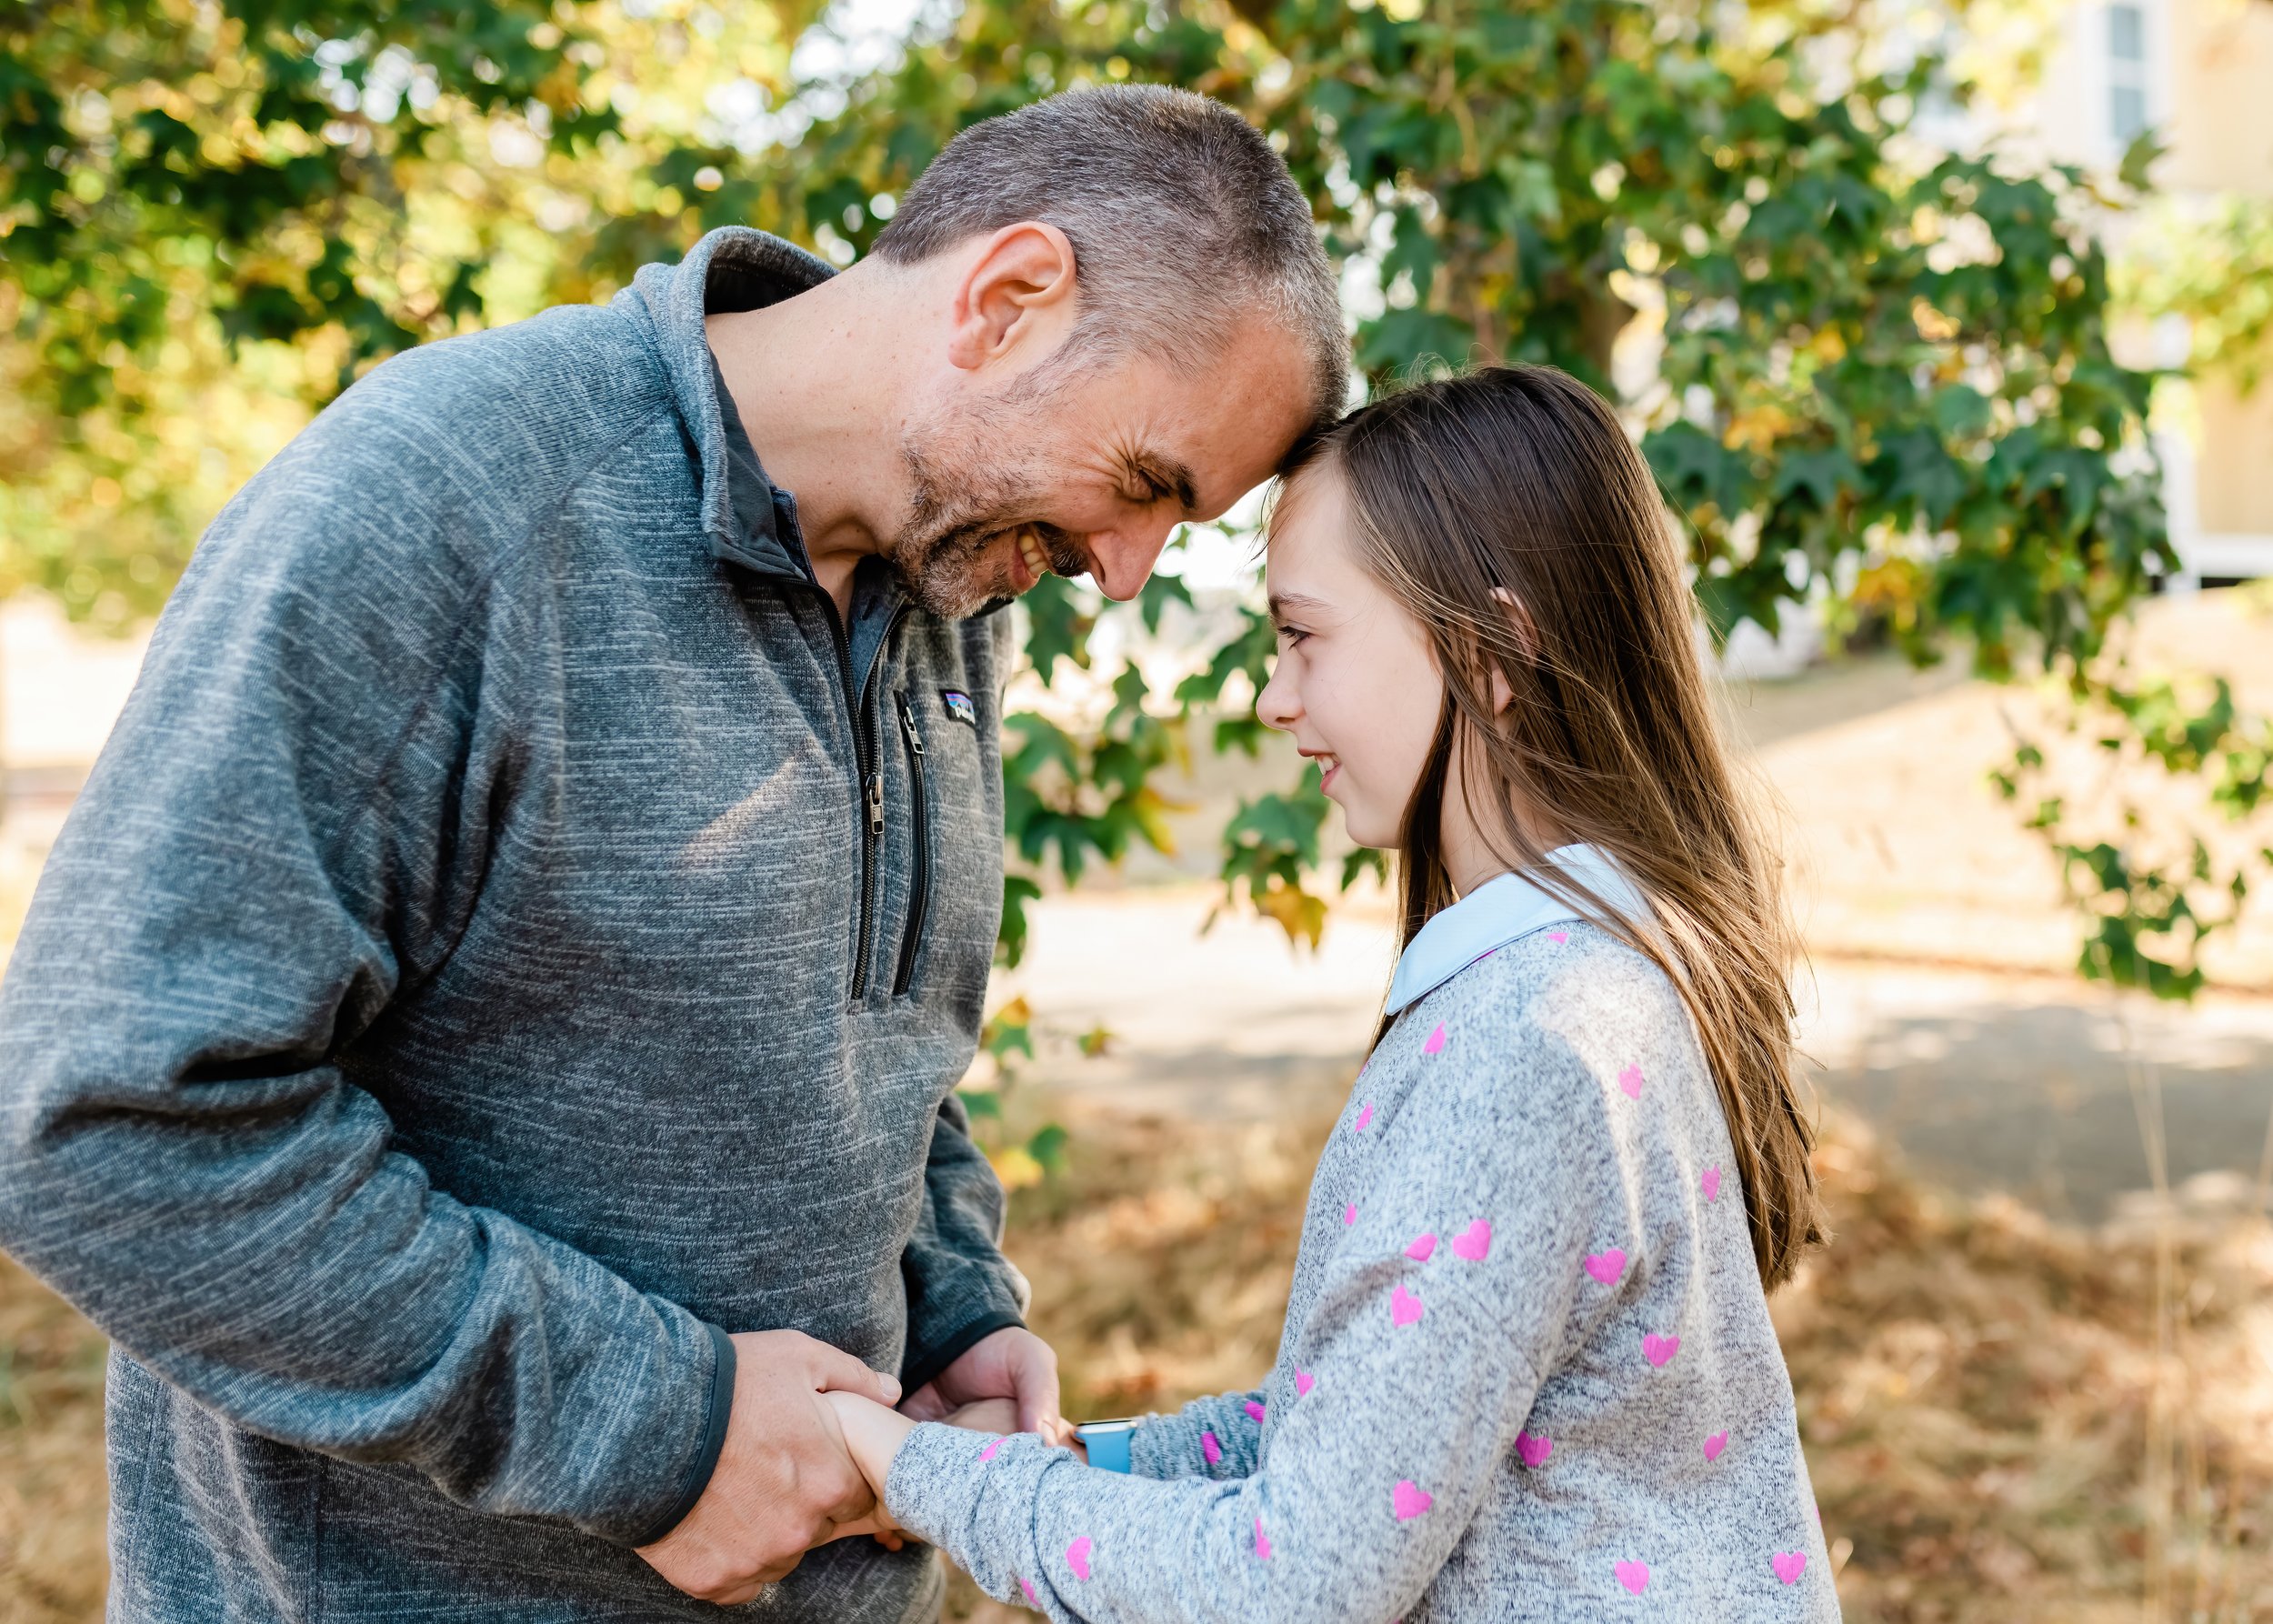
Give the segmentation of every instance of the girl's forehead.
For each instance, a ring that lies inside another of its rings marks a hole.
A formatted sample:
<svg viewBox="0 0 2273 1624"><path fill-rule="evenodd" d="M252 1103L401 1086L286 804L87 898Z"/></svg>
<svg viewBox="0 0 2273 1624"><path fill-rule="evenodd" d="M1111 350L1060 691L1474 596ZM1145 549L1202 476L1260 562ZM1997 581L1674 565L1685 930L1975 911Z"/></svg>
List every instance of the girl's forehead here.
<svg viewBox="0 0 2273 1624"><path fill-rule="evenodd" d="M1342 542L1347 516L1338 477L1323 467L1313 467L1299 474L1277 495L1265 532L1266 571L1304 569L1337 561L1344 551Z"/></svg>

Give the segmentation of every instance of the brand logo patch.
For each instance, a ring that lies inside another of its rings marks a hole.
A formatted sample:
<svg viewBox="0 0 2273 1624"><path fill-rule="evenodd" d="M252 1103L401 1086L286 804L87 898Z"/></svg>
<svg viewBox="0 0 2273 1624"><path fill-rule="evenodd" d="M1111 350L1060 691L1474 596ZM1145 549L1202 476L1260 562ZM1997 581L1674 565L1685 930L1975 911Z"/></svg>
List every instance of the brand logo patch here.
<svg viewBox="0 0 2273 1624"><path fill-rule="evenodd" d="M976 728L977 722L976 709L973 701L967 693L954 689L942 689L941 697L945 708L951 718Z"/></svg>

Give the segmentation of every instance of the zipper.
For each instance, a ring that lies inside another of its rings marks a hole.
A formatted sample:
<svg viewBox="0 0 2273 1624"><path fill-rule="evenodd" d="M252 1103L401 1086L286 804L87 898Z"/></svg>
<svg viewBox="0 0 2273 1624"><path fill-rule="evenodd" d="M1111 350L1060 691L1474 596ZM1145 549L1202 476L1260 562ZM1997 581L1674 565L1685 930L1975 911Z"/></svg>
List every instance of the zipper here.
<svg viewBox="0 0 2273 1624"><path fill-rule="evenodd" d="M869 965L873 956L879 848L886 826L880 737L876 717L876 676L906 611L906 606L896 606L871 660L865 682L856 688L846 629L832 596L816 588L826 609L834 636L847 717L855 744L862 857L861 894L850 998L856 1004L866 996L870 979Z"/></svg>
<svg viewBox="0 0 2273 1624"><path fill-rule="evenodd" d="M908 913L893 990L894 997L905 996L909 989L927 911L931 881L931 870L926 760L923 740L905 691L895 696L908 761L913 794L913 876Z"/></svg>

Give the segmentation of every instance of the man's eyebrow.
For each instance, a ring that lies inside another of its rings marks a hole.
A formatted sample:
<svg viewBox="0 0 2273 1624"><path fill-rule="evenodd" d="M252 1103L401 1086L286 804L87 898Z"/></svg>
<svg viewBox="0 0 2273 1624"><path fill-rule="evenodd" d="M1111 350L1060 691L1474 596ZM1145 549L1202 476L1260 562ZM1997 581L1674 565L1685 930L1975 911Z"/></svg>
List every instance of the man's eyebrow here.
<svg viewBox="0 0 2273 1624"><path fill-rule="evenodd" d="M1178 459L1155 455L1147 455L1137 459L1137 467L1146 476L1172 490L1187 514L1197 509L1196 480L1188 466Z"/></svg>

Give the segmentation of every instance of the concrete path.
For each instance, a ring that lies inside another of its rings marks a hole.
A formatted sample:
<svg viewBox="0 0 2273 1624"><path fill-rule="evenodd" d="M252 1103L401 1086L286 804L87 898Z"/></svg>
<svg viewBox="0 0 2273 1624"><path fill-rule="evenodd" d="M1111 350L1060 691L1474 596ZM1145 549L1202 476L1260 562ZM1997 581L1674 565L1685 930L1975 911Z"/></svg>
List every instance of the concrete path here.
<svg viewBox="0 0 2273 1624"><path fill-rule="evenodd" d="M2123 1000L2071 978L1823 958L1803 986L1801 1037L1825 1103L1866 1120L1918 1172L1964 1191L2007 1190L2061 1218L2095 1223L2153 1184L2138 1108L2158 1087L2169 1184L2194 1179L2198 1198L2228 1198L2258 1172L2273 1109L2273 998L2208 995L2193 1009ZM999 994L1024 993L1035 1010L1038 1054L1013 1086L1061 1092L1068 1108L1237 1123L1339 1101L1372 1030L1394 955L1386 908L1366 898L1337 914L1318 954L1291 951L1275 925L1227 917L1200 935L1214 893L1189 886L1051 897L1034 907L1027 966L998 977ZM1100 1056L1085 1056L1077 1040L1101 1026L1110 1035Z"/></svg>

